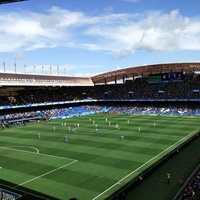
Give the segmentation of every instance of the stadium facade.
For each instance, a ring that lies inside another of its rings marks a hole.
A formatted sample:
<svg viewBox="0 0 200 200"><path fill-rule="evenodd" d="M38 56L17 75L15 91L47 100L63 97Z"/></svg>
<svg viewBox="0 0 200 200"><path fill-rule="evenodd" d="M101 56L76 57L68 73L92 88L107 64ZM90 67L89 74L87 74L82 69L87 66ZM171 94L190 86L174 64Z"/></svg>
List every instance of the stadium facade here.
<svg viewBox="0 0 200 200"><path fill-rule="evenodd" d="M94 76L88 77L76 77L56 75L42 74L36 74L16 73L12 73L0 72L0 86L20 86L18 85L25 86L92 86L100 84L107 84L111 82L116 83L121 80L124 84L127 79L134 81L137 77L146 78L151 75L156 75L160 74L173 73L181 72L184 75L191 75L193 72L193 75L200 70L200 62L187 62L185 63L175 63L157 64L138 66L111 71L99 74Z"/></svg>

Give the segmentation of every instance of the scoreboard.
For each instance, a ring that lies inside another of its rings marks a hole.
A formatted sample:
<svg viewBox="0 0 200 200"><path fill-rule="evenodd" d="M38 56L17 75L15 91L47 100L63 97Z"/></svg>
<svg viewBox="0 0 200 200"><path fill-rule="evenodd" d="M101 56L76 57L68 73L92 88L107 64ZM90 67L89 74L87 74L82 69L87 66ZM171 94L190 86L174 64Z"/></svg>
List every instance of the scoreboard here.
<svg viewBox="0 0 200 200"><path fill-rule="evenodd" d="M160 83L164 82L168 83L169 82L182 82L184 80L184 76L183 72L169 72L169 73L153 74L149 75L148 78L148 82L151 83L157 83L161 82Z"/></svg>
<svg viewBox="0 0 200 200"><path fill-rule="evenodd" d="M178 81L183 81L184 80L183 76L183 72L172 72L168 73L161 74L162 76L162 81L168 81L166 82L171 81L173 82L174 80L175 82Z"/></svg>

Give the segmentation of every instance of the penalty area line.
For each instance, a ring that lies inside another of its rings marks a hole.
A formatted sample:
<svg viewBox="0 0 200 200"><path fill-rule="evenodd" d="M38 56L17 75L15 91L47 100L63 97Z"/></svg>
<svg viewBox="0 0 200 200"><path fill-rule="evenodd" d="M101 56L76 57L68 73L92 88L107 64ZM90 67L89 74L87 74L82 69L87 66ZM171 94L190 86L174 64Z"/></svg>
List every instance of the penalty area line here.
<svg viewBox="0 0 200 200"><path fill-rule="evenodd" d="M31 146L10 146L6 147L0 147L1 148L11 150L25 152L37 154L39 154L39 149L36 148ZM27 150L16 149L19 148L28 148L33 149L37 152L25 151Z"/></svg>
<svg viewBox="0 0 200 200"><path fill-rule="evenodd" d="M8 147L0 147L1 148L10 150L22 152L31 154L35 154L43 156L55 158L67 160L74 161L79 161L74 159L73 159L66 157L64 157L53 155L41 153L40 154L39 149L37 152L33 152L19 149L11 147L12 148ZM37 148L31 147L32 148L36 149ZM16 147L18 147L17 145Z"/></svg>
<svg viewBox="0 0 200 200"><path fill-rule="evenodd" d="M45 173L41 175L29 180L17 185L18 186L13 187L16 188L20 186L24 185L35 180L45 176L59 170L72 164L73 164L79 160L74 160L74 161L60 167Z"/></svg>

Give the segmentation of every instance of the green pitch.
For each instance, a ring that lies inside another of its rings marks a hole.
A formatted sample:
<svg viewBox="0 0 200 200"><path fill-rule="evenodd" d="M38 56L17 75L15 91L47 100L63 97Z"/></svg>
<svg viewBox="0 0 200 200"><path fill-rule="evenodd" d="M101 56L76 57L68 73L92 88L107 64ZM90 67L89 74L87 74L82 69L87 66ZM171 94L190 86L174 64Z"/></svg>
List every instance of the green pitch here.
<svg viewBox="0 0 200 200"><path fill-rule="evenodd" d="M196 133L199 129L199 122L200 118L196 117L154 116L148 116L117 114L112 115L106 114L97 114L88 116L77 117L66 119L53 120L49 122L41 121L34 124L29 123L25 126L19 125L0 131L1 136L0 145L0 154L1 158L0 165L0 169L1 179L13 183L16 189L23 187L61 199L69 199L73 197L82 200L99 200L106 199L117 190L132 179L139 176L146 169L161 158L178 147L183 142ZM77 124L77 133L72 133L75 124ZM97 123L98 134L94 128ZM40 139L36 138L38 133L40 133ZM64 141L64 136L67 136L67 142ZM67 130L68 126L72 127L70 131ZM123 134L124 140L120 140Z"/></svg>

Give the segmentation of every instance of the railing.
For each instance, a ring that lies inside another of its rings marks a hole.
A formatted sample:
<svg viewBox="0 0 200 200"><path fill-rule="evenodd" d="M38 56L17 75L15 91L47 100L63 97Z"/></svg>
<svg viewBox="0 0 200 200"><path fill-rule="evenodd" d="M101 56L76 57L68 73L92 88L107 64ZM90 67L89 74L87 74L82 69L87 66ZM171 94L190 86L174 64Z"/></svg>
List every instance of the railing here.
<svg viewBox="0 0 200 200"><path fill-rule="evenodd" d="M181 188L178 192L174 197L173 200L181 200L184 193L184 191L187 186L193 178L197 175L200 170L200 163L198 166L191 175Z"/></svg>

